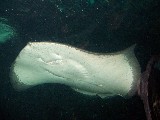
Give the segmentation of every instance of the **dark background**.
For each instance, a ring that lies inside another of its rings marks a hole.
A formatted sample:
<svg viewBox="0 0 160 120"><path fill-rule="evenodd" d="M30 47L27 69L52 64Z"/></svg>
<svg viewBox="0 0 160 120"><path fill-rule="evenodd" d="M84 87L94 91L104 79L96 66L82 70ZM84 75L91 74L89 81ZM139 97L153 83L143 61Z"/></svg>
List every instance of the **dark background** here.
<svg viewBox="0 0 160 120"><path fill-rule="evenodd" d="M105 0L97 0L92 4L86 0L0 0L0 17L8 19L8 24L14 28L15 28L17 35L5 43L0 44L0 120L76 120L146 120L142 102L138 96L134 96L131 98L127 99L117 96L106 99L102 99L97 96L93 97L83 95L74 91L67 86L51 84L46 84L37 86L22 92L16 92L11 86L9 77L10 67L20 51L29 41L52 41L72 45L79 48L94 52L103 53L108 53L122 50L136 43L137 45L135 52L143 72L145 69L147 62L152 55L160 53L160 13L159 15L160 7L160 0L109 0L109 3Z"/></svg>

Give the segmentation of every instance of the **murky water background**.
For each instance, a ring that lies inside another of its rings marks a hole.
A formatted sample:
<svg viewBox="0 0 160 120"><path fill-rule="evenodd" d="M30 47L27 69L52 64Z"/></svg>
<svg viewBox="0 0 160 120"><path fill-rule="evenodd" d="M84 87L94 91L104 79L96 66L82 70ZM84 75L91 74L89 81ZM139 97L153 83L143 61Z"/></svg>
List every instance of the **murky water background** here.
<svg viewBox="0 0 160 120"><path fill-rule="evenodd" d="M147 62L151 54L157 54L160 50L160 39L159 41L160 33L160 15L158 12L160 9L158 0L145 0L141 1L137 0L13 0L15 1L7 0L0 0L0 22L9 26L14 29L15 35L10 34L6 42L0 43L0 119L9 120L86 120L145 120L145 115L142 102L138 96L134 96L129 99L125 99L119 96L117 96L107 99L102 99L97 96L93 97L83 95L74 91L67 86L50 84L39 85L26 91L20 92L15 91L10 83L9 73L10 71L10 67L20 51L29 41L49 41L67 44L93 52L103 53L119 51L124 49L135 43L138 45L135 52L143 71L144 71ZM0 34L4 32L4 28L0 27ZM3 34L3 36L8 35L8 34Z"/></svg>

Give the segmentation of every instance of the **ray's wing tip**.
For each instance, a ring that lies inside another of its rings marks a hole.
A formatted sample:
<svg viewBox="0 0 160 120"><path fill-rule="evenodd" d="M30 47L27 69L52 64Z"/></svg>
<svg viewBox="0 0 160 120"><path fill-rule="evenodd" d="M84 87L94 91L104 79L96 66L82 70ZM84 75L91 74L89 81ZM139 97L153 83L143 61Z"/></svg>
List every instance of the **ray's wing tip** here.
<svg viewBox="0 0 160 120"><path fill-rule="evenodd" d="M29 85L25 85L24 83L20 82L20 80L16 74L14 70L15 65L15 61L10 68L10 75L9 73L10 78L10 82L13 87L15 91L21 91L26 89L30 87Z"/></svg>

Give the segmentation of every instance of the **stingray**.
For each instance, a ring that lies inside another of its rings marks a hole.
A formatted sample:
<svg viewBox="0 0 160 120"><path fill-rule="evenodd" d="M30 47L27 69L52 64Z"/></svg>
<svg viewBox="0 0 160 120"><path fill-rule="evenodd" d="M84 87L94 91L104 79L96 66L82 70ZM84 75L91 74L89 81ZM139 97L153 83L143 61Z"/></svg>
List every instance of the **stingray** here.
<svg viewBox="0 0 160 120"><path fill-rule="evenodd" d="M18 56L14 62L11 67L10 78L11 76L11 82L13 86L16 90L24 90L37 85L47 83L56 83L65 85L70 87L74 90L81 93L92 96L97 95L103 98L112 96L117 95L124 96L130 96L134 95L137 90L137 85L139 85L140 67L134 52L135 45L132 46L124 50L117 52L113 53L109 53L103 54L90 52L77 48L67 45L58 43L50 42L29 42L20 52Z"/></svg>

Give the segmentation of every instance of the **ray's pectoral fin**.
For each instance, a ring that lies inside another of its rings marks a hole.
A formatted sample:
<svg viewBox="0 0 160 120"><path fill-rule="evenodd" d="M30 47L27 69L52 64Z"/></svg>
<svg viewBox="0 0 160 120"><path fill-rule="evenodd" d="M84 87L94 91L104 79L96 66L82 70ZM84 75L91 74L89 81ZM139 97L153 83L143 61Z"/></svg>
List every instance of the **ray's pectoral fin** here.
<svg viewBox="0 0 160 120"><path fill-rule="evenodd" d="M96 95L101 97L102 98L113 96L116 94L108 93L98 93L90 92L78 89L79 88L71 88L77 92L81 93L85 95L93 96L97 96Z"/></svg>

